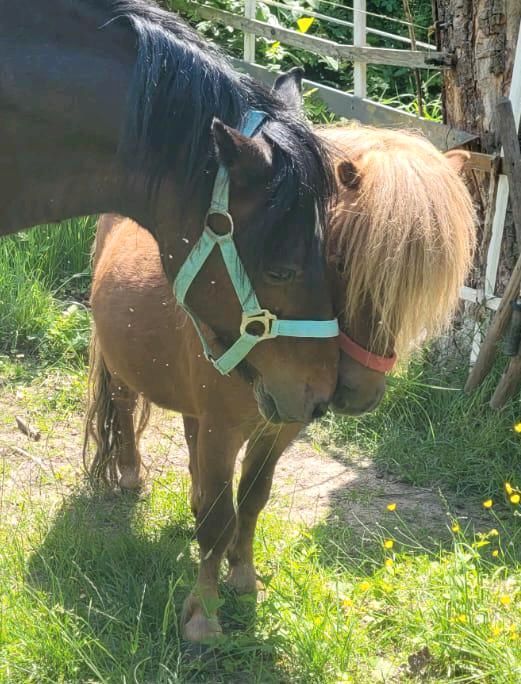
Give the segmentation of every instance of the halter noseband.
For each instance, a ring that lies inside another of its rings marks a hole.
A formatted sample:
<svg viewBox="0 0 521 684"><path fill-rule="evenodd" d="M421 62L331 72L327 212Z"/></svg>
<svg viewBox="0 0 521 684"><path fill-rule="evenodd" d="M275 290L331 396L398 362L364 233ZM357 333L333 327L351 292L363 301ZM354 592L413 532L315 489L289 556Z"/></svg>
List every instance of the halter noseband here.
<svg viewBox="0 0 521 684"><path fill-rule="evenodd" d="M241 262L233 239L234 227L233 220L229 212L229 172L224 166L220 165L215 179L210 207L206 217L203 233L181 267L173 285L173 292L177 302L190 317L200 338L205 356L221 374L225 375L235 368L259 342L279 336L307 338L333 338L339 335L338 320L334 319L322 321L314 320L282 320L268 310L261 307L249 278ZM219 249L242 309L242 319L240 327L240 337L218 358L214 358L210 347L203 334L198 318L185 303L188 290L216 245ZM240 131L245 136L252 137L257 131L267 117L267 113L251 110L247 113ZM217 234L208 226L208 217L216 213L226 218L229 224L229 231L225 234ZM254 334L247 329L253 325L262 327L262 334Z"/></svg>

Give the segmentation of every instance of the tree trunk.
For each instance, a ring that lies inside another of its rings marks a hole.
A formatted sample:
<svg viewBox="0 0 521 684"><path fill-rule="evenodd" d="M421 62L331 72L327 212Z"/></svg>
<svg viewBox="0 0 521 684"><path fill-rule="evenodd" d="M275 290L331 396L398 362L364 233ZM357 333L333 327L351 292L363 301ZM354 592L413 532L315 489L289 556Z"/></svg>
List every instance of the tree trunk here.
<svg viewBox="0 0 521 684"><path fill-rule="evenodd" d="M480 136L474 148L487 153L497 153L500 147L495 122L495 111L498 98L509 93L515 49L521 16L521 0L436 0L432 3L436 11L439 47L454 53L456 58L455 69L444 72L443 99L445 123ZM489 174L476 172L470 182L480 222L479 246L475 271L471 278L472 286L482 286L489 236L483 233L483 223L489 204ZM506 227L496 291L501 296L511 271L519 248L516 244L512 222L507 215Z"/></svg>

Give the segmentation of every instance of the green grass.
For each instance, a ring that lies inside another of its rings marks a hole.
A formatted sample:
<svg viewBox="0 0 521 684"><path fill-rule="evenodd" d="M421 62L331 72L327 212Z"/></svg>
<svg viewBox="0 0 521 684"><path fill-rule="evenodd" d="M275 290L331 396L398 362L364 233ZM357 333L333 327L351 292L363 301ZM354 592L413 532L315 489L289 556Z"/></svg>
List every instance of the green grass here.
<svg viewBox="0 0 521 684"><path fill-rule="evenodd" d="M94 233L94 218L66 221L59 228L55 226L40 227L31 231L0 240L0 353L36 354L47 362L77 363L84 356L89 332L88 316L82 303L90 281L89 255Z"/></svg>
<svg viewBox="0 0 521 684"><path fill-rule="evenodd" d="M457 531L449 548L430 552L397 544L386 550L377 527L362 540L356 530L331 520L313 529L299 529L270 514L263 517L256 543L257 565L267 587L265 600L256 604L223 591L221 615L227 636L219 646L201 652L182 643L177 626L182 602L195 578L195 558L186 479L172 474L155 481L150 495L139 499L128 496L98 497L83 489L60 500L17 494L4 500L5 515L0 532L0 681L5 683L116 682L290 682L357 683L393 681L401 669L418 682L478 681L510 684L521 677L521 644L518 606L521 569L511 555L511 533L491 518L500 535L478 538ZM374 516L393 527L401 513L376 510ZM408 665L408 658L427 648L419 663Z"/></svg>
<svg viewBox="0 0 521 684"><path fill-rule="evenodd" d="M391 379L384 401L375 412L360 419L342 419L331 415L319 431L321 439L342 444L349 443L367 452L385 470L414 485L447 487L461 496L497 496L502 490L504 480L514 480L521 486L521 437L513 428L521 419L521 409L519 397L512 401L500 412L490 410L488 401L497 383L506 359L500 355L496 368L477 392L467 395L462 390L468 373L468 363L465 355L451 361L450 367L443 367L426 353L411 363L407 371Z"/></svg>

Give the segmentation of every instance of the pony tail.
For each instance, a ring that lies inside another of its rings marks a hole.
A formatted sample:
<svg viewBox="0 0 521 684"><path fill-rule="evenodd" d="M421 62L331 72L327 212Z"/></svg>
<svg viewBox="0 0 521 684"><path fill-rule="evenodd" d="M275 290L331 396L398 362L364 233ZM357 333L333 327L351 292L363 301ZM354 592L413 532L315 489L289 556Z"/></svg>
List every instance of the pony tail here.
<svg viewBox="0 0 521 684"><path fill-rule="evenodd" d="M95 486L105 485L113 489L118 483L117 460L118 449L121 445L121 431L117 412L111 394L111 376L100 351L95 330L93 330L89 352L88 400L84 434L83 457L83 464L91 483ZM92 439L96 449L94 457L90 461L89 452L89 444Z"/></svg>

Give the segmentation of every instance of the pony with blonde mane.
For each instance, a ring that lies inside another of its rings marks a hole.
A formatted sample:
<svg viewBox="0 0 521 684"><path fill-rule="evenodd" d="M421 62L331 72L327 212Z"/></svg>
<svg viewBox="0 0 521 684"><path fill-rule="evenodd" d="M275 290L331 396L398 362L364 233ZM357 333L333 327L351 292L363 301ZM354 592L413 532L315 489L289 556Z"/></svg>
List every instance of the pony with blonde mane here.
<svg viewBox="0 0 521 684"><path fill-rule="evenodd" d="M337 305L342 320L341 329L374 354L404 360L422 343L442 332L450 322L458 302L460 288L470 267L475 243L475 216L472 201L461 174L469 153L457 149L442 155L427 139L415 132L384 129L355 125L323 128L318 133L331 144L337 163L339 200L334 207L329 235L329 258L336 266L337 276L344 284L344 293ZM341 360L340 377L346 379L346 390L339 384L333 403L335 410L345 413L356 394L365 407L374 408L386 388L382 374L372 374L344 354Z"/></svg>
<svg viewBox="0 0 521 684"><path fill-rule="evenodd" d="M131 220L113 216L102 217L97 231L91 305L96 326L91 353L91 393L86 435L94 438L97 450L89 469L95 479L130 489L141 486L139 439L148 419L150 402L183 413L192 482L192 509L197 520L196 532L201 552L198 579L184 606L181 631L186 639L199 642L221 634L217 613L219 568L226 553L229 565L228 581L239 593L254 592L257 585L252 546L258 516L268 499L275 467L281 454L302 428L302 423L275 423L260 414L254 381L239 369L226 376L219 375L203 356L199 339L190 321L175 302L161 267L157 246L150 234ZM361 127L322 129L318 134L335 149L338 192L328 236L328 267L335 309L342 314L338 384L331 407L344 414L359 414L376 407L385 389L385 371L392 366L396 350L403 355L420 334L435 334L450 318L470 261L474 240L472 203L459 173L466 157L463 151L444 156L419 135ZM234 508L232 485L236 456L245 442L246 450ZM284 288L279 291L280 314L285 316ZM139 395L143 398L144 412L135 417ZM298 339L293 351L298 354Z"/></svg>

